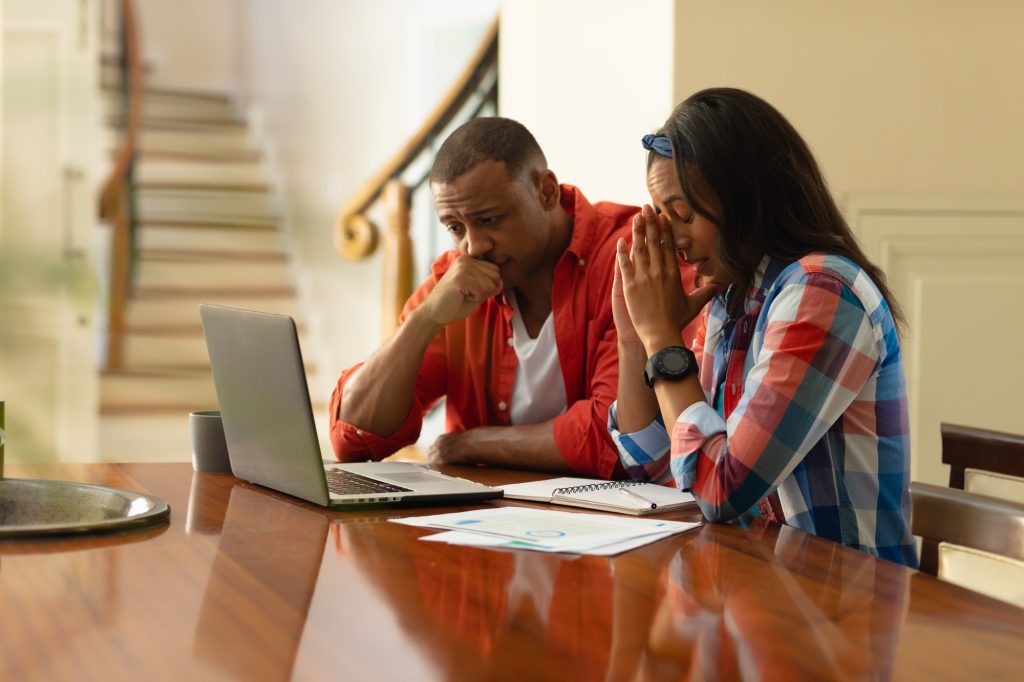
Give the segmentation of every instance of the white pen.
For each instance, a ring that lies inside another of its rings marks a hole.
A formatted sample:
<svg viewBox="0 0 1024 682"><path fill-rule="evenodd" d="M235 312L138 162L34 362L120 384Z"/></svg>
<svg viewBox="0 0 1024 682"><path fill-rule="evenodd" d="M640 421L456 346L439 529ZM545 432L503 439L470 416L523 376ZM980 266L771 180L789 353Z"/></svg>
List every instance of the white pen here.
<svg viewBox="0 0 1024 682"><path fill-rule="evenodd" d="M649 505L650 509L657 509L657 504L628 488L618 488L619 492L644 505Z"/></svg>

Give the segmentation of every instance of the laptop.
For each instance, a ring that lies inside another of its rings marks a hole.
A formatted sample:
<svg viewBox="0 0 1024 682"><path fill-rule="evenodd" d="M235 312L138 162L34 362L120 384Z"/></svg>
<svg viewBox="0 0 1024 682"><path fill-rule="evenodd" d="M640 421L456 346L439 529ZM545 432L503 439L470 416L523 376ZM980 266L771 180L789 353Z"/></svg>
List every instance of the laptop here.
<svg viewBox="0 0 1024 682"><path fill-rule="evenodd" d="M328 463L322 459L295 323L288 316L203 304L199 310L211 365L233 474L240 478L323 506L338 507L372 504L397 504L452 503L496 499L504 493L499 489L443 474L409 462Z"/></svg>

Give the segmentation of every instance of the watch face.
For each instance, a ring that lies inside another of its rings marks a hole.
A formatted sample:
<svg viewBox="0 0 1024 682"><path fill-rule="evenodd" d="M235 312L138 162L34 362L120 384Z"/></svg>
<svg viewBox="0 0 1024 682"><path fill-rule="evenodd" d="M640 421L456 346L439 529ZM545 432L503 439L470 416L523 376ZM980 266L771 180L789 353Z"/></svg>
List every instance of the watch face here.
<svg viewBox="0 0 1024 682"><path fill-rule="evenodd" d="M681 353L675 352L663 354L660 359L660 363L663 371L669 374L676 374L680 373L686 369L688 365L688 358Z"/></svg>
<svg viewBox="0 0 1024 682"><path fill-rule="evenodd" d="M673 347L662 348L650 358L645 368L643 377L646 385L653 388L654 381L658 378L662 378L672 381L680 380L696 370L696 360L690 351L682 347Z"/></svg>

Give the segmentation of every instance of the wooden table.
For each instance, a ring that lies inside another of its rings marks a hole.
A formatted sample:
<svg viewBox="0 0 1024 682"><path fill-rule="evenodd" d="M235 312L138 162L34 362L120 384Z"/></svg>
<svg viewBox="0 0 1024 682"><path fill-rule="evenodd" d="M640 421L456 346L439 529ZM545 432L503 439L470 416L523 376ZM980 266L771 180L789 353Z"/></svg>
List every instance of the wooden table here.
<svg viewBox="0 0 1024 682"><path fill-rule="evenodd" d="M712 524L616 557L573 557L477 549L418 541L430 531L388 522L387 518L453 510L449 508L331 512L223 475L193 474L188 464L50 465L8 466L7 475L83 481L143 491L163 498L172 506L171 524L124 535L0 543L0 680L287 680L417 680L549 679L572 680L869 678L1020 679L1024 674L1024 611L789 528L765 524L747 530ZM476 469L457 471L495 485L538 477L520 472Z"/></svg>

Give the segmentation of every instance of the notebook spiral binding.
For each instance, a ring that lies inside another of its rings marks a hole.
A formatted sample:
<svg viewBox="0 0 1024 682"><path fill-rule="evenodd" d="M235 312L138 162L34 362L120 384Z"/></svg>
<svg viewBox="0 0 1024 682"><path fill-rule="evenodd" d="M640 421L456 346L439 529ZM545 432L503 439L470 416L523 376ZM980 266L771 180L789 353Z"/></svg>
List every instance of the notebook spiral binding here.
<svg viewBox="0 0 1024 682"><path fill-rule="evenodd" d="M611 490L640 485L642 485L646 482L637 480L630 480L628 481L611 481L585 485L559 488L552 490L552 496L569 495L600 490Z"/></svg>

